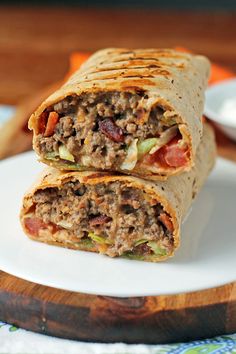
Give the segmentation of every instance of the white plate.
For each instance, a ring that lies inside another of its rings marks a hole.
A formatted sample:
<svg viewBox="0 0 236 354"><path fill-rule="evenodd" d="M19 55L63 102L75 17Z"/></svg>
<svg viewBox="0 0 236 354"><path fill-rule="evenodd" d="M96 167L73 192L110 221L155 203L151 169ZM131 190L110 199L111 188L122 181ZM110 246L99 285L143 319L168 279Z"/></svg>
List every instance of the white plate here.
<svg viewBox="0 0 236 354"><path fill-rule="evenodd" d="M37 161L33 153L28 153L0 162L0 222L1 226L0 241L0 269L16 276L41 284L68 290L96 294L114 296L138 296L168 294L193 291L222 285L236 279L236 216L235 212L236 192L236 165L220 158L216 167L192 208L192 211L182 229L181 246L175 257L168 261L161 263L151 263L119 259L113 259L100 255L86 252L70 250L38 243L27 238L22 231L18 218L19 211L23 194L34 180L37 173L43 168Z"/></svg>

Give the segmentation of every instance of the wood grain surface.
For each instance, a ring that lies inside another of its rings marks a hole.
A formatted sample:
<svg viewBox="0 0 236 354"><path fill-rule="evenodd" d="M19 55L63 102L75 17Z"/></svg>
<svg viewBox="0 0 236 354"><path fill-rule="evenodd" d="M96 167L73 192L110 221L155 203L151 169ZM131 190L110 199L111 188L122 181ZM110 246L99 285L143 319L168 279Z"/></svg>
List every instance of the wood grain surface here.
<svg viewBox="0 0 236 354"><path fill-rule="evenodd" d="M41 333L66 338L89 341L139 343L167 343L205 338L228 333L236 332L236 284L229 284L225 286L199 292L169 296L159 296L123 298L100 296L69 292L39 285L16 278L2 272L0 272L0 319L27 329Z"/></svg>
<svg viewBox="0 0 236 354"><path fill-rule="evenodd" d="M170 47L178 45L186 47L196 52L205 54L212 60L236 70L236 12L213 12L165 11L157 9L125 9L121 10L65 8L15 7L0 7L0 102L14 104L18 103L24 98L42 88L61 79L67 71L69 54L74 50L93 51L103 47L112 46L139 47Z"/></svg>

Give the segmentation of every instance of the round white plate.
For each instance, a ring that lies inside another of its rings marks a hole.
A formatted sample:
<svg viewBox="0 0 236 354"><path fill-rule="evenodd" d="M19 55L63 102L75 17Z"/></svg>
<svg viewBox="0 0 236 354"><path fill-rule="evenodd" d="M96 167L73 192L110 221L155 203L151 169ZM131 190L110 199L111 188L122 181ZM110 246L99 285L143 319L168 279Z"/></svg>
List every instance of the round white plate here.
<svg viewBox="0 0 236 354"><path fill-rule="evenodd" d="M223 159L218 159L216 167L194 204L190 214L182 227L181 246L174 258L162 263L152 263L120 259L114 259L94 253L70 250L44 244L29 240L24 234L21 228L18 217L23 194L29 187L43 166L37 162L34 153L26 153L0 162L0 269L16 276L41 284L72 291L111 296L138 296L170 294L193 291L223 285L236 279L236 216L235 212L236 194L236 165Z"/></svg>

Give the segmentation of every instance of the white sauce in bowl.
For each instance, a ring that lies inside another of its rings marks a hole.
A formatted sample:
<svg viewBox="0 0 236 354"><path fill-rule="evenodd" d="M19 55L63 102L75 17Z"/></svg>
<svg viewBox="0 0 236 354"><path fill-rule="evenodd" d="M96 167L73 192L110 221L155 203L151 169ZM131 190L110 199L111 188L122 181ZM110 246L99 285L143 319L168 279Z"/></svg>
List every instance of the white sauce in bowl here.
<svg viewBox="0 0 236 354"><path fill-rule="evenodd" d="M224 121L226 124L231 125L236 127L236 96L234 97L225 99L222 103L219 109L218 113Z"/></svg>

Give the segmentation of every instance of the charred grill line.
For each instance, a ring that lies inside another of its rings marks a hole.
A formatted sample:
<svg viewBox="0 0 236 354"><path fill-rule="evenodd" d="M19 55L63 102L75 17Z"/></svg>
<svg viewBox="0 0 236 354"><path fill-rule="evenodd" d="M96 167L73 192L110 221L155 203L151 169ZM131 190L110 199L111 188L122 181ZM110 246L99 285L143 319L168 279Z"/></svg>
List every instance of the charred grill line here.
<svg viewBox="0 0 236 354"><path fill-rule="evenodd" d="M99 66L93 71L89 70L89 75L91 75L95 74L99 72L100 73L109 71L110 72L112 71L123 70L127 71L131 69L139 70L140 69L148 69L157 68L161 68L161 66L152 64L152 65L135 66L129 66L127 69L127 65L122 66L118 67L109 68L107 67L99 67ZM86 72L84 72L83 75L84 77L86 74Z"/></svg>

